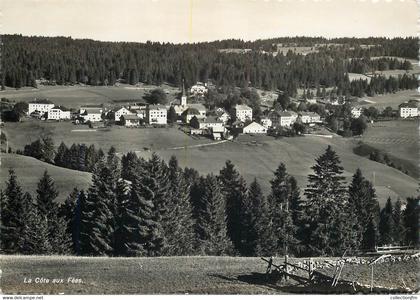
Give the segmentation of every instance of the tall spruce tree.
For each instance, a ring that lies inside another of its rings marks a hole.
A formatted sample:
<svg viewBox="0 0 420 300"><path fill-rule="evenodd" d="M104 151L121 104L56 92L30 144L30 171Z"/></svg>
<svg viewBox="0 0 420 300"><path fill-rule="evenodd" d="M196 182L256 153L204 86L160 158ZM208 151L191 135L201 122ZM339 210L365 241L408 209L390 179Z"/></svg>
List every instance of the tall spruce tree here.
<svg viewBox="0 0 420 300"><path fill-rule="evenodd" d="M182 169L178 166L178 162L175 156L172 156L168 164L169 166L170 193L169 218L174 221L169 229L170 230L167 234L167 241L168 247L167 255L189 255L193 253L194 247L194 225L192 217L192 207L190 199L190 185L187 181L183 173Z"/></svg>
<svg viewBox="0 0 420 300"><path fill-rule="evenodd" d="M92 178L92 184L89 188L87 198L85 202L84 209L81 214L81 222L82 230L80 234L81 244L81 251L87 255L96 255L101 256L108 255L112 255L114 251L112 247L114 239L115 230L114 223L114 215L113 215L115 195L114 190L113 174L105 161L101 159L95 167Z"/></svg>
<svg viewBox="0 0 420 300"><path fill-rule="evenodd" d="M163 231L160 225L156 219L155 194L156 183L149 171L149 169L146 165L138 169L138 172L134 174L133 180L131 186L130 196L126 206L122 212L123 232L125 239L123 253L129 256L155 256L160 255L163 247Z"/></svg>
<svg viewBox="0 0 420 300"><path fill-rule="evenodd" d="M404 242L405 227L404 226L403 217L402 203L400 199L399 199L394 203L394 208L392 214L394 226L393 235L393 239L395 244L398 245L402 245Z"/></svg>
<svg viewBox="0 0 420 300"><path fill-rule="evenodd" d="M1 236L1 249L6 253L19 253L19 236L21 236L24 228L24 220L22 217L24 208L22 204L24 195L19 184L14 169L9 169L9 180L6 182L5 197L1 204L1 217L2 221Z"/></svg>
<svg viewBox="0 0 420 300"><path fill-rule="evenodd" d="M268 198L269 199L271 215L271 223L272 229L271 233L273 241L273 251L277 254L284 254L289 253L289 248L297 245L298 241L296 238L298 229L293 219L296 218L296 212L292 209L298 205L294 202L300 201L295 197L298 197L297 185L294 182L294 178L287 173L286 167L282 162L274 173L274 179L270 180L271 186L271 192Z"/></svg>
<svg viewBox="0 0 420 300"><path fill-rule="evenodd" d="M219 179L210 173L203 182L203 190L204 192L200 200L200 211L198 212L197 225L197 229L200 251L202 254L209 255L222 255L232 253L232 243L227 233L226 200L222 191L221 191Z"/></svg>
<svg viewBox="0 0 420 300"><path fill-rule="evenodd" d="M420 199L420 195L416 197L407 198L407 203L403 215L405 230L405 238L406 244L418 247L419 243L419 225L420 207L419 203Z"/></svg>
<svg viewBox="0 0 420 300"><path fill-rule="evenodd" d="M256 177L249 187L241 223L243 229L241 254L245 256L262 256L271 255L272 244L270 226L270 219L269 208L267 200L264 196Z"/></svg>
<svg viewBox="0 0 420 300"><path fill-rule="evenodd" d="M307 198L305 205L307 220L309 226L308 237L306 240L306 246L310 249L312 254L324 256L325 255L342 255L347 248L347 244L346 235L348 231L348 217L345 212L347 205L347 196L343 181L345 177L341 176L343 168L340 164L339 158L329 145L323 155L316 159L316 165L313 166L314 174L308 175L308 185L304 192Z"/></svg>
<svg viewBox="0 0 420 300"><path fill-rule="evenodd" d="M394 230L393 210L393 206L391 200L391 198L388 198L385 207L381 210L380 215L379 229L380 235L380 241L382 245L388 245L393 244Z"/></svg>
<svg viewBox="0 0 420 300"><path fill-rule="evenodd" d="M232 162L227 160L224 168L220 171L219 178L222 185L222 191L226 200L227 226L227 232L236 250L240 253L242 247L241 243L243 231L241 227L241 217L246 199L247 187L246 182L236 169Z"/></svg>

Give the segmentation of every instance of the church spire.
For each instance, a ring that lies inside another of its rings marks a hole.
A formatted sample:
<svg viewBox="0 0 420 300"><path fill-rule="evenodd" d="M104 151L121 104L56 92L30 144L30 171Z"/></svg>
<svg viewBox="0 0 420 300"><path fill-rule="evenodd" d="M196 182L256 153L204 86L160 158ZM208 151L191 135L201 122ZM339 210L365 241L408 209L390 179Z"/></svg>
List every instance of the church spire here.
<svg viewBox="0 0 420 300"><path fill-rule="evenodd" d="M186 106L187 104L187 97L185 91L184 78L182 81L182 88L181 103L180 102L181 106Z"/></svg>

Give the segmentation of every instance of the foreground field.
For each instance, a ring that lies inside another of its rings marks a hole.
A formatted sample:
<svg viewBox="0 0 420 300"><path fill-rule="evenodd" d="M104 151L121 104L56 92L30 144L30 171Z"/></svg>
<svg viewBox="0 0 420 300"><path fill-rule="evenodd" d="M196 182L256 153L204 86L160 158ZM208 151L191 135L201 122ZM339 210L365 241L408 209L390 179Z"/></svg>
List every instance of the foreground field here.
<svg viewBox="0 0 420 300"><path fill-rule="evenodd" d="M74 187L81 189L87 189L90 184L91 176L89 173L72 170L54 166L40 161L33 158L20 155L1 153L0 184L0 189L4 189L6 186L5 182L8 177L8 172L9 168L13 168L17 175L20 184L24 192L30 192L33 196L36 192L38 181L46 169L55 181L56 186L59 193L57 200L61 202L65 200Z"/></svg>
<svg viewBox="0 0 420 300"><path fill-rule="evenodd" d="M310 292L317 293L316 289L310 291L294 286L273 283L269 281L265 275L266 264L258 258L220 257L170 257L148 258L103 258L43 256L1 256L0 261L2 268L2 292L6 294L34 294L38 293L49 294L207 294L269 294ZM390 288L400 288L405 285L413 289L418 288L416 277L418 265L416 261L382 264L375 267L374 285ZM349 265L344 267L341 279L356 281L366 285L370 284L370 267L366 265L353 266ZM52 283L52 279L63 279L63 283ZM35 283L36 278L43 278L45 283ZM325 271L330 277L333 273L333 268ZM275 258L274 263L281 263L283 258ZM290 259L295 263L304 259ZM50 279L47 284L44 279ZM324 261L325 259L314 259Z"/></svg>

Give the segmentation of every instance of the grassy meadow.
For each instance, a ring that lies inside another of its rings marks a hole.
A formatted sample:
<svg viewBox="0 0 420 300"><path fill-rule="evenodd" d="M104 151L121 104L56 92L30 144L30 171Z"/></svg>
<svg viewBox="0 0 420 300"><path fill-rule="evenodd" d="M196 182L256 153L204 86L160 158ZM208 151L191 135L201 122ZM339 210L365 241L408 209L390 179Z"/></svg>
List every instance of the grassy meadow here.
<svg viewBox="0 0 420 300"><path fill-rule="evenodd" d="M360 99L359 105L363 107L368 107L372 106L378 109L383 109L389 106L394 109L398 109L398 105L411 99L418 99L418 94L417 90L403 90L405 91L400 91L393 94L389 94L379 95L372 97L364 97ZM367 100L369 101L362 101Z"/></svg>
<svg viewBox="0 0 420 300"><path fill-rule="evenodd" d="M0 261L2 268L2 292L8 294L167 294L263 294L320 293L319 287L303 287L292 280L287 283L270 281L265 274L267 264L259 258L253 257L212 257L208 256L176 257L117 258L97 257L22 256L1 256ZM418 262L412 260L407 262L386 263L375 266L374 277L374 286L392 289L400 289L405 286L413 290L418 288L416 275ZM370 265L350 265L346 264L342 271L340 279L358 282L366 286L370 286ZM328 276L332 277L334 273L334 268L327 268L320 271ZM34 283L35 278L50 279L49 283ZM334 290L329 286L323 287L325 291L340 293L339 289ZM275 257L274 263L279 264L283 263L283 258ZM291 263L301 262L305 259L290 258ZM336 258L313 258L323 263L325 259L332 260ZM52 283L52 279L63 279L63 283ZM32 282L28 283L31 278Z"/></svg>
<svg viewBox="0 0 420 300"><path fill-rule="evenodd" d="M34 196L36 192L38 182L46 169L55 181L56 187L59 192L58 201L63 202L74 187L81 189L86 189L90 186L91 177L90 173L67 169L48 164L30 157L23 156L21 155L1 153L0 184L0 189L4 189L6 186L5 182L8 178L8 170L13 167L18 177L19 182L24 192L29 192Z"/></svg>

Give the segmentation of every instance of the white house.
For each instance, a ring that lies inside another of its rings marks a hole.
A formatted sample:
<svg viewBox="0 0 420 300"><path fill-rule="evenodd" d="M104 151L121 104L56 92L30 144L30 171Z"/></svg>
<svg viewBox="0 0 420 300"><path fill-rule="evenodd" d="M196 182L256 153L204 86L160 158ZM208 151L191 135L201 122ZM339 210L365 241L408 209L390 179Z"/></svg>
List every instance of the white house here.
<svg viewBox="0 0 420 300"><path fill-rule="evenodd" d="M418 107L415 103L403 103L399 105L399 114L401 118L408 118L415 117L419 116Z"/></svg>
<svg viewBox="0 0 420 300"><path fill-rule="evenodd" d="M188 104L188 108L192 108L196 109L199 113L200 117L204 117L205 119L206 115L206 109L204 105L198 103L196 104Z"/></svg>
<svg viewBox="0 0 420 300"><path fill-rule="evenodd" d="M253 122L243 128L243 133L248 134L266 134L267 132L267 128L260 124L256 122Z"/></svg>
<svg viewBox="0 0 420 300"><path fill-rule="evenodd" d="M135 115L135 114L126 108L125 107L121 107L121 108L116 111L115 110L114 117L116 122L117 120L117 122L121 120L121 116L128 115Z"/></svg>
<svg viewBox="0 0 420 300"><path fill-rule="evenodd" d="M249 106L245 105L236 105L235 107L235 111L236 119L241 121L244 122L247 120L252 120L252 110Z"/></svg>
<svg viewBox="0 0 420 300"><path fill-rule="evenodd" d="M121 119L122 124L127 127L135 127L140 125L140 119L137 115L133 115L129 114L130 115L122 115L120 121Z"/></svg>
<svg viewBox="0 0 420 300"><path fill-rule="evenodd" d="M80 107L79 112L80 114L84 114L87 108L89 110L93 109L98 110L99 110L102 115L103 111L103 108L99 106L95 105L85 105Z"/></svg>
<svg viewBox="0 0 420 300"><path fill-rule="evenodd" d="M28 103L28 115L29 115L34 112L39 112L42 116L42 114L46 113L55 106L52 102L46 99L42 99L40 100L36 100L32 102Z"/></svg>
<svg viewBox="0 0 420 300"><path fill-rule="evenodd" d="M199 128L197 129L212 129L213 132L222 132L222 134L225 130L225 127L223 122L212 116L210 116L205 119L199 120Z"/></svg>
<svg viewBox="0 0 420 300"><path fill-rule="evenodd" d="M199 120L201 119L205 119L205 114L203 117L197 109L193 108L188 108L183 112L181 116L184 123L189 123L193 117L195 117Z"/></svg>
<svg viewBox="0 0 420 300"><path fill-rule="evenodd" d="M146 112L146 118L148 123L151 124L158 124L162 125L167 124L167 110L165 106L161 105L149 105Z"/></svg>
<svg viewBox="0 0 420 300"><path fill-rule="evenodd" d="M202 82L197 82L197 84L193 85L190 90L191 94L199 96L203 96L207 93L208 89Z"/></svg>
<svg viewBox="0 0 420 300"><path fill-rule="evenodd" d="M284 127L284 126L288 127L292 125L296 120L295 116L293 115L289 112L283 112L271 111L268 116L272 123L272 126L275 127L280 126Z"/></svg>
<svg viewBox="0 0 420 300"><path fill-rule="evenodd" d="M102 113L100 109L96 108L85 108L84 111L85 112L79 115L84 119L84 122L88 122L89 121L93 123L94 122L98 122L102 121Z"/></svg>
<svg viewBox="0 0 420 300"><path fill-rule="evenodd" d="M363 111L363 108L361 107L354 107L351 109L351 113L352 117L356 119L360 117Z"/></svg>
<svg viewBox="0 0 420 300"><path fill-rule="evenodd" d="M71 117L70 112L71 111L63 107L57 106L52 107L47 113L48 117L46 118L49 120L69 120Z"/></svg>
<svg viewBox="0 0 420 300"><path fill-rule="evenodd" d="M320 118L320 117L317 113L313 112L302 112L301 111L300 116L302 123L308 124L311 123L318 123L321 121Z"/></svg>
<svg viewBox="0 0 420 300"><path fill-rule="evenodd" d="M269 118L262 118L261 121L262 126L266 127L264 128L268 128L272 127L272 120Z"/></svg>

